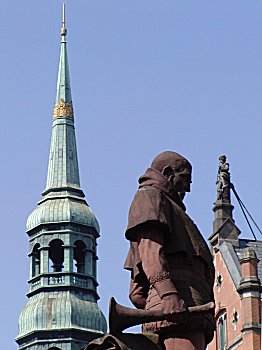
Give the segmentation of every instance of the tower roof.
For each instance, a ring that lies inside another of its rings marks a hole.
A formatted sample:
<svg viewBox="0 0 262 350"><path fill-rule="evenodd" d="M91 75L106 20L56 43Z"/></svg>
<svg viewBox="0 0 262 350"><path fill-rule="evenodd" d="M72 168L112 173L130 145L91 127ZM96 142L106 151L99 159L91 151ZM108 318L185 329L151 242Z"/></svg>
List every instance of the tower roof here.
<svg viewBox="0 0 262 350"><path fill-rule="evenodd" d="M29 237L29 252L30 264L28 302L22 311L19 318L19 333L16 339L19 346L19 350L44 348L75 349L85 348L91 339L102 335L107 329L106 320L98 306L97 280L96 263L98 259L96 245L96 240L99 236L99 226L95 216L86 202L80 186L75 134L66 44L65 10L63 5L63 23L61 31L61 48L55 105L54 109L49 161L46 187L36 209L29 216L27 222L27 232Z"/></svg>
<svg viewBox="0 0 262 350"><path fill-rule="evenodd" d="M63 16L61 32L61 48L59 66L57 85L56 101L56 105L60 103L61 99L62 100L66 103L72 103L71 92L70 84L69 69L67 54L66 41L67 30L65 26L65 6L63 6Z"/></svg>
<svg viewBox="0 0 262 350"><path fill-rule="evenodd" d="M70 83L68 57L67 56L67 43L66 38L67 34L67 30L65 26L65 8L63 4L63 16L61 32L61 44L56 95L53 117L52 131L46 187L42 194L43 198L39 203L38 208L31 213L27 221L27 230L30 230L39 225L47 223L64 222L72 222L93 227L99 233L99 225L94 215L84 199L84 194L80 187L80 182L75 133L73 109Z"/></svg>
<svg viewBox="0 0 262 350"><path fill-rule="evenodd" d="M59 66L57 84L56 98L55 103L53 117L53 123L51 144L46 188L43 195L53 190L57 191L65 188L80 191L80 186L79 173L77 155L74 125L73 107L72 103L68 62L66 42L67 29L65 27L65 9L63 5L63 16L61 34L61 45Z"/></svg>

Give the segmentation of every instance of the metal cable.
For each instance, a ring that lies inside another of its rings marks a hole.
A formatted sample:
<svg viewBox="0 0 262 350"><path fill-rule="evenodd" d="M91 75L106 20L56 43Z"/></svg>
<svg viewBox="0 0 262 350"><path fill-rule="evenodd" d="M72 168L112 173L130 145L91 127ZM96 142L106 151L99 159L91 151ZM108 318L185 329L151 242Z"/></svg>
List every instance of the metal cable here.
<svg viewBox="0 0 262 350"><path fill-rule="evenodd" d="M247 211L247 213L254 224L261 234L262 234L261 230L260 229L247 209L238 195L233 184L231 182L230 186L231 185L230 187L232 190L239 204L245 218L252 234L256 242L257 240L257 239L255 235L254 231L250 223L246 214Z"/></svg>

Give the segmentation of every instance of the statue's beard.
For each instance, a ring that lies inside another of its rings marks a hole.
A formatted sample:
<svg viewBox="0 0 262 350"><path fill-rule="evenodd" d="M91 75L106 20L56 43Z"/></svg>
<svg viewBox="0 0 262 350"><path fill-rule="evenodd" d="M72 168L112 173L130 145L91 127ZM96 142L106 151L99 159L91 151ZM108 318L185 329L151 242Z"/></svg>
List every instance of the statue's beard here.
<svg viewBox="0 0 262 350"><path fill-rule="evenodd" d="M181 201L183 201L184 198L186 194L186 192L178 192L178 195Z"/></svg>

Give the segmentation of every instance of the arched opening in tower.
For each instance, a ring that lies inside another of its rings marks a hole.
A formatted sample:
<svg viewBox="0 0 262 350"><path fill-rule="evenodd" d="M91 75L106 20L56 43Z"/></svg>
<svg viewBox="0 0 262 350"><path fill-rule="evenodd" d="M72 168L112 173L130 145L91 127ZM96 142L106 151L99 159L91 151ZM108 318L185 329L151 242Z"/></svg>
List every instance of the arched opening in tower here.
<svg viewBox="0 0 262 350"><path fill-rule="evenodd" d="M32 255L32 277L34 277L40 274L40 244L38 243L36 243L33 248Z"/></svg>
<svg viewBox="0 0 262 350"><path fill-rule="evenodd" d="M63 241L59 239L55 239L51 241L49 245L49 271L58 272L59 272L63 271L64 265L63 267L64 259L64 252Z"/></svg>

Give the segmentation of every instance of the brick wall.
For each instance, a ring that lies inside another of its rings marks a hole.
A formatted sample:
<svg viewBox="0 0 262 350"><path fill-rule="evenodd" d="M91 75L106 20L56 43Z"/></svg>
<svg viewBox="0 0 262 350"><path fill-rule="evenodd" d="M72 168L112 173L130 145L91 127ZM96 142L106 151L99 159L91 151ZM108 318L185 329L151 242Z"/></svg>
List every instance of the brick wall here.
<svg viewBox="0 0 262 350"><path fill-rule="evenodd" d="M240 286L235 286L220 251L215 252L215 259L214 261L216 273L216 277L214 289L214 293L216 305L215 313L218 320L223 314L223 321L226 312L226 346L222 349L253 350L261 350L261 332L260 328L261 316L261 301L259 287L259 282L257 278L257 262L250 258L241 260L242 268L242 277ZM220 350L217 340L217 331L213 340L208 346L208 350Z"/></svg>
<svg viewBox="0 0 262 350"><path fill-rule="evenodd" d="M216 306L215 312L217 317L218 315L225 310L227 315L227 337L226 342L228 345L236 343L239 343L238 350L243 350L243 345L241 345L241 331L242 327L241 316L241 300L232 279L226 266L219 250L215 255L215 259L214 261L216 273L216 277L214 289L214 294L215 298ZM218 350L217 341L217 336L215 332L213 341L208 345L208 350ZM236 316L237 320L234 321L234 316Z"/></svg>

